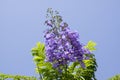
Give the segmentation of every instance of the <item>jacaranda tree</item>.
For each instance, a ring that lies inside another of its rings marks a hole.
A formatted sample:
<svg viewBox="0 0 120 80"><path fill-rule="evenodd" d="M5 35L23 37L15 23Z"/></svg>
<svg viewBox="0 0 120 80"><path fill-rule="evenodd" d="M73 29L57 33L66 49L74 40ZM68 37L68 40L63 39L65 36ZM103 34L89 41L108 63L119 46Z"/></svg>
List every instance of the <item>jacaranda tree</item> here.
<svg viewBox="0 0 120 80"><path fill-rule="evenodd" d="M54 13L50 7L47 11L47 19L45 22L45 23L48 27L46 31L44 33L45 43L40 43L39 41L33 49L32 47L32 54L34 58L33 59L36 65L36 71L39 73L40 77L41 80L96 80L95 76L96 66L97 68L96 60L93 54L92 55L92 51L97 50L94 48L96 45L97 44L92 41L89 41L87 45L83 45L79 40L79 34L76 32L72 31L69 27L67 23L63 22L62 18L56 10Z"/></svg>

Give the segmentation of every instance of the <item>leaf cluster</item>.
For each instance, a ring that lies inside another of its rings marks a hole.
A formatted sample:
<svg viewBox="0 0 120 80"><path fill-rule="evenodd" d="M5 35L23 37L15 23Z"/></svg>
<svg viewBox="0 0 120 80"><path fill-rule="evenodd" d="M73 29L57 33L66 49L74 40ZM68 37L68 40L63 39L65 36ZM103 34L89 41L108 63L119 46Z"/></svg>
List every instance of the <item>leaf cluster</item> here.
<svg viewBox="0 0 120 80"><path fill-rule="evenodd" d="M44 44L43 44L39 42L38 42L34 48L32 48L32 52L31 50L33 57L33 59L36 65L36 72L39 73L40 79L45 80L55 80L57 76L56 76L58 72L52 68L52 64L48 62L45 61L45 48Z"/></svg>
<svg viewBox="0 0 120 80"><path fill-rule="evenodd" d="M96 59L92 57L88 60L85 60L83 61L85 65L85 68L82 68L79 62L75 62L71 64L73 65L70 65L69 70L69 72L73 74L75 79L76 80L96 80L95 75L95 71L97 70L97 66Z"/></svg>
<svg viewBox="0 0 120 80"><path fill-rule="evenodd" d="M25 76L17 75L13 75L0 73L0 80L38 80L34 77Z"/></svg>
<svg viewBox="0 0 120 80"><path fill-rule="evenodd" d="M84 68L81 67L80 62L74 62L69 64L69 66L64 67L66 68L61 68L63 69L61 74L57 69L53 68L51 63L50 62L46 62L45 59L45 47L43 43L38 42L34 48L32 48L32 52L31 50L33 57L33 59L36 65L36 72L39 73L40 77L41 80L96 80L95 76L95 72L97 69L97 65L96 60L93 54L89 55L90 57L90 59L86 60L83 61L86 67ZM91 51L95 50L95 43L91 41L86 45L86 48L91 50ZM86 56L88 56L87 54Z"/></svg>
<svg viewBox="0 0 120 80"><path fill-rule="evenodd" d="M120 80L120 74L114 76L110 78L108 79L110 80Z"/></svg>

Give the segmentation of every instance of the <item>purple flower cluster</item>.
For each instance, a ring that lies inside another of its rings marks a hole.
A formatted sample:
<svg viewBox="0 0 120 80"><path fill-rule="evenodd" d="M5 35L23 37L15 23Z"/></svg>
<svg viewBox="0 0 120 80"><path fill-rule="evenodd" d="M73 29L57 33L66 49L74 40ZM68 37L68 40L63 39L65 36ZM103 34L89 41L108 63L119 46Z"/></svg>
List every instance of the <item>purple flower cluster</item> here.
<svg viewBox="0 0 120 80"><path fill-rule="evenodd" d="M71 31L66 23L63 23L65 24L58 26L60 27L52 27L51 25L53 24L47 23L48 27L49 25L50 27L51 28L47 30L45 34L45 36L44 36L46 41L45 42L46 55L46 59L47 61L52 63L54 68L55 68L66 65L71 62L76 62L76 61L80 62L81 66L84 67L84 63L82 61L84 58L84 54L87 54L91 52L83 47L85 46L81 45L82 44L78 41L79 37L79 34L76 32Z"/></svg>

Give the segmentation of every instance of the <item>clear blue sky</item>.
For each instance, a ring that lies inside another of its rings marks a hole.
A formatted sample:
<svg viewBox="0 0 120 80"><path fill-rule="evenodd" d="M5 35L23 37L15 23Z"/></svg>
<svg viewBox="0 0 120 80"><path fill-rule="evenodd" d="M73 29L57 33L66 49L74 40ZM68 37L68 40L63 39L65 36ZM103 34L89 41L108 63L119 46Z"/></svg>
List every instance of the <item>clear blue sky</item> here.
<svg viewBox="0 0 120 80"><path fill-rule="evenodd" d="M98 65L98 69L96 73L96 77L100 80L105 80L110 77L116 74L120 73L120 51L119 53L120 47L120 0L0 0L0 72L11 74L36 75L35 74L34 67L35 67L34 62L33 64L32 57L30 51L33 46L39 41L44 42L43 36L43 32L45 29L44 23L45 19L45 16L47 8L53 8L54 10L58 10L63 17L64 21L66 21L73 30L77 30L79 32L80 36L80 40L81 42L86 44L89 40L94 40L97 44L97 49L94 53L96 57Z"/></svg>

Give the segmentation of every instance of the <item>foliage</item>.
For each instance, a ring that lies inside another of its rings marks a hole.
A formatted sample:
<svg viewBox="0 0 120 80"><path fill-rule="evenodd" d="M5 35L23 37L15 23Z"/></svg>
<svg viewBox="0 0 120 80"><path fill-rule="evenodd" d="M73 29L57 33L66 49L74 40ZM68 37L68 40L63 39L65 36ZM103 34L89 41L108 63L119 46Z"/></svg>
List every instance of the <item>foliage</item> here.
<svg viewBox="0 0 120 80"><path fill-rule="evenodd" d="M71 64L68 68L67 72L64 71L61 75L55 68L53 68L51 63L43 61L45 60L45 47L43 43L38 42L34 48L32 48L32 51L33 59L37 67L36 68L36 72L40 74L40 78L43 80L60 80L57 78L60 78L62 80L93 80L91 79L96 80L95 76L95 72L97 67L96 59L95 59L94 55L91 55L90 59L86 60L84 60L84 61L86 68L82 68L79 63L80 62L75 62ZM87 47L89 44L89 47L86 48L91 48L91 51L93 51L92 47L93 47L95 46L91 46L90 47L89 42L87 46L86 44ZM96 44L93 42L91 42L91 44Z"/></svg>
<svg viewBox="0 0 120 80"><path fill-rule="evenodd" d="M120 74L116 75L109 79L110 80L120 80Z"/></svg>
<svg viewBox="0 0 120 80"><path fill-rule="evenodd" d="M16 80L38 80L34 77L32 77L26 76L16 75L6 74L0 73L0 80L11 80L9 79Z"/></svg>

